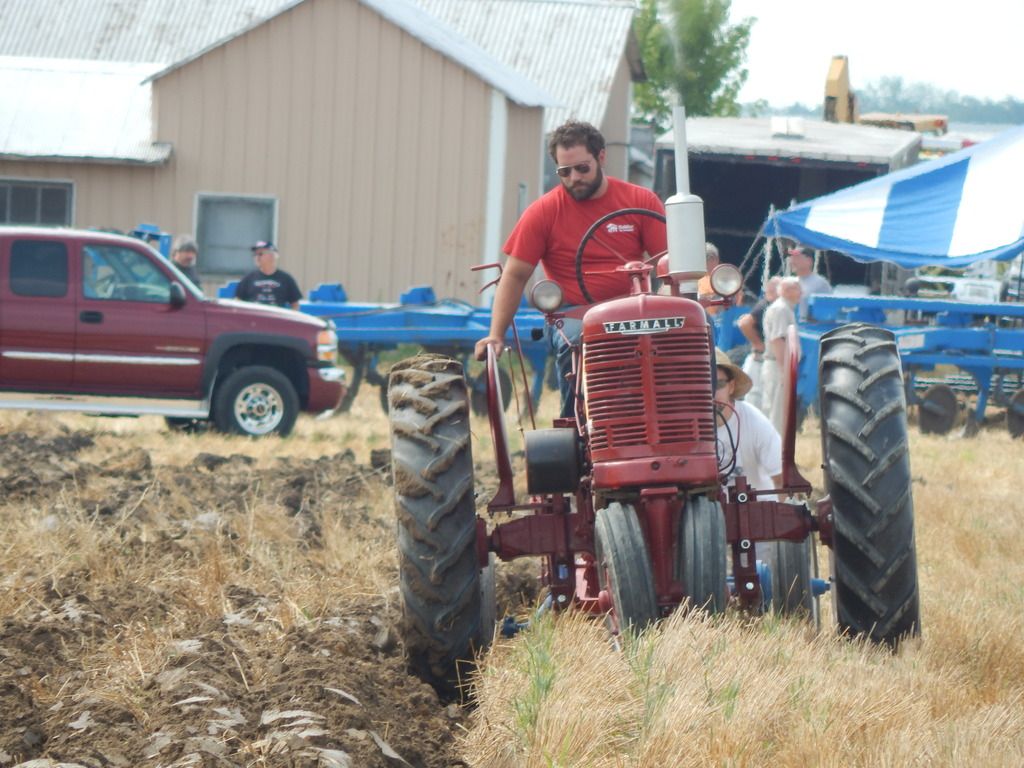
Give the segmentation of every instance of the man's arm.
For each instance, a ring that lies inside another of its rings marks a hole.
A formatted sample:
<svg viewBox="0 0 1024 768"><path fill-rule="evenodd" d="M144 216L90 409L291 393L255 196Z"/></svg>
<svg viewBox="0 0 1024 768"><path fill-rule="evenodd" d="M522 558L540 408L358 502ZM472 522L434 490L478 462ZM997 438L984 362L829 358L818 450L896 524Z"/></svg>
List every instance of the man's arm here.
<svg viewBox="0 0 1024 768"><path fill-rule="evenodd" d="M497 344L500 350L504 343L505 335L519 306L524 289L534 270L534 265L510 255L502 272L494 297L489 335L477 341L475 348L475 359L486 360L486 349L489 344Z"/></svg>
<svg viewBox="0 0 1024 768"><path fill-rule="evenodd" d="M737 321L737 326L742 334L750 343L753 350L756 354L763 354L765 350L765 342L758 330L754 315L748 312Z"/></svg>

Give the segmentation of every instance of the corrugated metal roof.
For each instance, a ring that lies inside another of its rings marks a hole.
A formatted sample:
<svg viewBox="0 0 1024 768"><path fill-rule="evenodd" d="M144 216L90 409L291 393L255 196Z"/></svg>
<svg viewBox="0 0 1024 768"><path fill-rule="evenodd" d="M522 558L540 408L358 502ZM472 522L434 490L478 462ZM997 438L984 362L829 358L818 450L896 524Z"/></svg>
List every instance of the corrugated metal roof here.
<svg viewBox="0 0 1024 768"><path fill-rule="evenodd" d="M517 103L532 107L554 106L560 104L558 100L514 69L507 66L480 47L408 0L357 0L426 45L461 65ZM252 29L305 0L291 0L270 17L258 20L240 29L235 30L227 37L216 41L154 74L152 79L157 79L179 68Z"/></svg>
<svg viewBox="0 0 1024 768"><path fill-rule="evenodd" d="M919 133L852 124L841 124L808 119L795 122L789 119L789 126L803 135L785 135L776 131L783 125L772 118L695 117L686 119L686 136L689 154L738 155L758 157L800 158L838 162L857 162L900 167L915 153L920 144ZM670 131L658 138L657 146L673 146L674 132Z"/></svg>
<svg viewBox="0 0 1024 768"><path fill-rule="evenodd" d="M166 161L172 152L169 145L152 143L151 116L151 86L142 81L161 65L0 56L0 156L23 158L67 159L118 162L158 163Z"/></svg>
<svg viewBox="0 0 1024 768"><path fill-rule="evenodd" d="M423 8L478 44L501 62L524 75L557 98L564 106L545 110L545 130L552 130L571 116L600 126L604 118L617 69L625 51L636 4L631 0L414 0Z"/></svg>
<svg viewBox="0 0 1024 768"><path fill-rule="evenodd" d="M238 36L305 0L95 0L3 0L0 4L0 55L138 62L164 62L169 71ZM516 67L511 67L407 0L357 0L431 47L456 61L518 103L528 106L545 106L562 103Z"/></svg>
<svg viewBox="0 0 1024 768"><path fill-rule="evenodd" d="M0 55L141 62L175 62L293 4L297 0L102 0L3 0L0 4Z"/></svg>
<svg viewBox="0 0 1024 768"><path fill-rule="evenodd" d="M433 14L426 12L407 0L359 0L364 4L420 40L426 45L458 62L516 102L525 106L557 107L565 102L521 69L505 61L469 35L450 26Z"/></svg>

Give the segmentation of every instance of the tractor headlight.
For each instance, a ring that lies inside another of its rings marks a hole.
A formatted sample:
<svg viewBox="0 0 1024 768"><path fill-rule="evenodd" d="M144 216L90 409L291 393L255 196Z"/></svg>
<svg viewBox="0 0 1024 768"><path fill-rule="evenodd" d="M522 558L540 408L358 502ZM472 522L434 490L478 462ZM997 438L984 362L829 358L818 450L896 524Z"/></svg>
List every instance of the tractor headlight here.
<svg viewBox="0 0 1024 768"><path fill-rule="evenodd" d="M720 264L710 273L710 279L712 290L717 294L724 297L728 297L737 293L742 287L742 276L738 268L731 264Z"/></svg>
<svg viewBox="0 0 1024 768"><path fill-rule="evenodd" d="M337 337L334 329L326 329L318 332L317 337L317 359L322 362L327 362L334 363L337 358Z"/></svg>
<svg viewBox="0 0 1024 768"><path fill-rule="evenodd" d="M564 296L562 290L558 284L548 278L537 282L534 286L531 292L531 299L534 306L541 311L547 313L554 312L562 305Z"/></svg>

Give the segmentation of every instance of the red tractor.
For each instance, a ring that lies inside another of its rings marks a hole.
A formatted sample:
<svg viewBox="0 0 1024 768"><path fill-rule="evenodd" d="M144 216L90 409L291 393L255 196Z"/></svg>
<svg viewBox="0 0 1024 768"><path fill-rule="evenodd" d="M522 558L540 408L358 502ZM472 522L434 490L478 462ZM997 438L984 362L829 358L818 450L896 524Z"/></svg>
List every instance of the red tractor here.
<svg viewBox="0 0 1024 768"><path fill-rule="evenodd" d="M556 605L606 615L613 632L649 624L685 604L718 613L732 603L748 610L816 615L811 536L815 533L831 551L831 584L839 630L890 645L919 632L919 607L904 391L898 350L890 331L863 325L843 326L822 337L819 376L823 465L828 495L813 505L764 499L808 495L812 489L794 465L796 354L790 356L788 427L783 438L783 488L751 488L742 476L727 487L716 425L714 332L701 303L682 294L671 278L669 295L651 292L651 265L635 262L623 265L634 285L631 295L573 310L584 322L575 360L576 416L525 433L526 500L517 500L506 435L496 355L487 358L489 411L500 485L483 518L476 511L467 386L459 362L440 356L419 356L395 365L390 375L389 393L405 645L415 672L444 691L455 682L458 664L490 641L495 624L493 558L543 557L542 579ZM719 293L734 293L740 284L726 264L711 276ZM539 283L533 297L539 308L558 306L549 283ZM556 326L564 316L554 310L547 315Z"/></svg>
<svg viewBox="0 0 1024 768"><path fill-rule="evenodd" d="M524 433L526 498L517 498L506 433L497 353L490 349L487 361L487 399L499 485L483 516L478 516L471 448L470 403L461 363L449 358L425 354L396 364L390 373L389 400L405 646L414 671L441 691L452 692L462 662L487 645L495 628L494 561L530 556L543 558L541 578L553 605L606 616L612 632L644 627L684 605L717 614L729 606L817 617L812 534L831 549L830 583L839 631L893 646L919 631L919 604L903 375L896 343L890 331L863 325L843 326L821 337L819 401L826 496L813 504L795 501L813 491L795 465L797 337L790 331L787 428L783 440L783 488L752 488L744 477L729 477L730 461L717 432L715 391L715 334L695 286L704 269L703 212L687 193L667 200L669 254L648 262L630 261L617 268L630 276L631 295L561 311L561 290L548 280L533 288L533 303L558 328L567 316L582 319L582 333L574 349L575 416ZM598 228L617 216L636 226L640 216L666 217L648 210L624 209L597 220L582 239L575 258L581 294L588 298L586 249ZM722 264L710 276L717 295L737 294L742 283L737 268Z"/></svg>

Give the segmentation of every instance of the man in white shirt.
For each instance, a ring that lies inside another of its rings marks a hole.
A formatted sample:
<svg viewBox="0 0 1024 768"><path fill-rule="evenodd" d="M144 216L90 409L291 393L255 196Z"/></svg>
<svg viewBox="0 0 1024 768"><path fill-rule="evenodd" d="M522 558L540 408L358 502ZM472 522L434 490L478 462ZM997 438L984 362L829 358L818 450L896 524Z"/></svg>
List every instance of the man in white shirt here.
<svg viewBox="0 0 1024 768"><path fill-rule="evenodd" d="M730 480L742 474L757 491L780 487L782 483L782 455L780 434L766 416L758 409L740 399L751 389L751 378L723 352L716 348L716 383L715 398L717 410L717 437L720 466L728 471Z"/></svg>
<svg viewBox="0 0 1024 768"><path fill-rule="evenodd" d="M763 336L765 343L765 355L761 375L762 397L761 406L779 433L784 430L785 387L786 373L784 369L788 330L789 326L796 325L795 309L800 301L802 292L799 280L795 277L787 277L782 280L779 287L779 296L765 311L763 322Z"/></svg>
<svg viewBox="0 0 1024 768"><path fill-rule="evenodd" d="M800 321L806 320L808 312L808 298L813 294L830 294L834 291L827 279L814 270L815 262L814 255L803 247L793 247L788 252L790 265L794 274L799 278L802 294L797 315Z"/></svg>
<svg viewBox="0 0 1024 768"><path fill-rule="evenodd" d="M782 487L782 448L780 434L765 415L757 408L740 399L749 391L752 382L742 369L734 364L725 353L716 348L716 373L717 377L715 394L718 456L721 470L729 473L725 484L732 485L736 477L743 475L753 489L762 491ZM776 544L770 542L756 544L757 558L774 571L777 566ZM757 498L766 501L778 500L776 494L767 494Z"/></svg>

